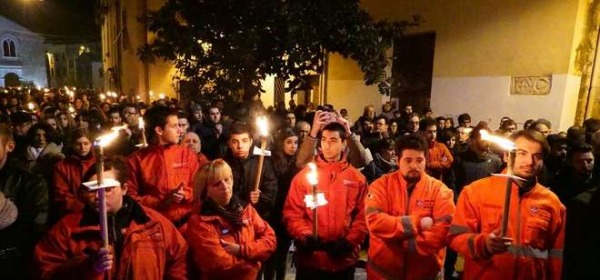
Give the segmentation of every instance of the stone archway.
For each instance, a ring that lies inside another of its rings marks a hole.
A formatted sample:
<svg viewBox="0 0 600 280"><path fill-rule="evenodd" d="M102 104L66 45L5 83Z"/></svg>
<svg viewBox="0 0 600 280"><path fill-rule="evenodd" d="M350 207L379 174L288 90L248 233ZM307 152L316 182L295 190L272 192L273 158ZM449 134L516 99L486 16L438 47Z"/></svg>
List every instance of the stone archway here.
<svg viewBox="0 0 600 280"><path fill-rule="evenodd" d="M20 78L17 74L13 73L7 73L4 77L4 83L5 87L17 87L21 85Z"/></svg>

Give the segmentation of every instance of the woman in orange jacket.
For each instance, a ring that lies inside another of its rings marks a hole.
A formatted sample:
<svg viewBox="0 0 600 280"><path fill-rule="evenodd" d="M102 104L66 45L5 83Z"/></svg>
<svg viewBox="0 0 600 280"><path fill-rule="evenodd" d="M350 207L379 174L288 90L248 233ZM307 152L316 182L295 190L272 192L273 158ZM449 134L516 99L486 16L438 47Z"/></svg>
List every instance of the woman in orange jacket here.
<svg viewBox="0 0 600 280"><path fill-rule="evenodd" d="M261 267L261 263L269 258L276 248L276 239L273 229L262 219L251 205L245 204L232 194L233 179L232 170L225 161L218 159L208 164L204 165L197 174L195 192L199 194L201 203L200 212L192 215L187 225L186 236L189 243L194 267L201 279L228 279L255 280Z"/></svg>
<svg viewBox="0 0 600 280"><path fill-rule="evenodd" d="M68 146L67 157L56 164L54 168L53 185L51 190L53 203L51 207L53 214L52 220L57 219L69 213L78 211L83 209L84 203L77 198L81 183L82 177L96 161L94 153L92 149L92 138L84 129L76 129L70 133L67 143Z"/></svg>

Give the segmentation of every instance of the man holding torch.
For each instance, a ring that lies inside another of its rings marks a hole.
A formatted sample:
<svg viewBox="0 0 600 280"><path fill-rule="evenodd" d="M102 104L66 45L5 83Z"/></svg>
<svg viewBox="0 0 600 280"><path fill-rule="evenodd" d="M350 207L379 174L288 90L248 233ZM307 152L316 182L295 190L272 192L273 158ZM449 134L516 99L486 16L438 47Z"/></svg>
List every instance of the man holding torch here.
<svg viewBox="0 0 600 280"><path fill-rule="evenodd" d="M275 200L277 195L277 180L272 161L267 157L257 155L253 152L254 142L250 127L245 122L235 122L229 127L228 148L224 159L232 168L234 181L233 192L236 195L243 201L251 203L263 219L267 219L275 204ZM261 154L264 150L261 144Z"/></svg>
<svg viewBox="0 0 600 280"><path fill-rule="evenodd" d="M544 155L549 151L548 143L541 133L531 130L515 132L511 137L514 145L506 155L514 157L506 162L514 162L512 170L508 170L502 175L497 175L478 180L465 187L459 197L455 214L449 234L450 247L465 257L463 279L561 279L562 257L564 238L566 210L554 193L538 183L536 178L542 167Z"/></svg>
<svg viewBox="0 0 600 280"><path fill-rule="evenodd" d="M306 167L296 175L292 181L283 211L283 221L292 238L296 240L298 248L295 257L295 263L297 267L297 280L308 279L354 279L354 264L358 260L359 246L363 241L367 233L364 211L364 200L367 192L366 179L360 172L346 161L346 156L343 152L346 146L348 134L345 127L341 123L333 122L324 126L320 138L321 152L315 157L316 165L316 174L312 174L314 167Z"/></svg>
<svg viewBox="0 0 600 280"><path fill-rule="evenodd" d="M159 213L143 206L127 195L128 188L126 182L129 173L125 164L119 161L105 160L102 168L91 167L82 178L84 182L79 195L86 205L84 210L69 214L60 220L44 237L37 245L35 251L35 279L187 279L187 267L186 263L187 243L172 223ZM101 188L105 191L105 210L108 215L108 247L104 246L98 211L101 209L98 192ZM96 175L100 169L104 170L102 180ZM99 186L98 181L102 181Z"/></svg>

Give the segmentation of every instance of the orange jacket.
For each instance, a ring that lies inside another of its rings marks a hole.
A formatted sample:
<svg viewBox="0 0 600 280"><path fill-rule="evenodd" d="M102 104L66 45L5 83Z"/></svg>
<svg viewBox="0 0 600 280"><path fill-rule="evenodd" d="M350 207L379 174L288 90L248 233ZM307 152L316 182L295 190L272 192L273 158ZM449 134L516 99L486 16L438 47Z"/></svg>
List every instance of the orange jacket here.
<svg viewBox="0 0 600 280"><path fill-rule="evenodd" d="M367 271L369 279L435 279L443 267L445 255L446 238L455 209L453 198L453 192L441 182L425 174L421 175L421 179L416 185L409 196L407 190L407 183L400 172L397 171L383 176L371 184L369 188L369 193L365 202L367 223L370 235L369 257ZM431 217L434 223L430 229L425 230L421 229L421 220L425 217Z"/></svg>
<svg viewBox="0 0 600 280"><path fill-rule="evenodd" d="M485 248L485 240L488 235L501 227L506 179L502 177L489 177L476 181L464 188L459 197L457 208L449 234L450 246L460 254L465 256L464 279L519 279L528 280L561 279L561 274L566 210L555 194L538 183L528 192L520 196L518 188L514 183L512 188L509 218L507 232L507 236L513 238L513 244L506 253L490 256Z"/></svg>
<svg viewBox="0 0 600 280"><path fill-rule="evenodd" d="M452 154L446 146L445 144L435 141L433 142L428 142L429 148L427 158L427 173L433 177L440 180L442 179L442 175L444 171L451 168L454 161Z"/></svg>
<svg viewBox="0 0 600 280"><path fill-rule="evenodd" d="M358 259L359 246L363 241L367 233L366 223L364 216L364 201L367 191L366 180L364 176L344 159L339 162L329 163L317 155L318 191L323 192L328 204L317 208L317 218L318 236L323 242L334 241L344 236L355 248L354 253L346 258L331 258L325 251L319 251L309 254L298 251L296 253L296 265L300 268L309 268L330 271L340 271L353 265ZM307 180L308 167L306 167L293 178L283 211L283 221L292 238L299 240L303 240L312 234L313 211L306 207L304 200L305 195L312 194L312 187Z"/></svg>
<svg viewBox="0 0 600 280"><path fill-rule="evenodd" d="M78 198L78 192L82 182L82 177L96 161L96 157L92 155L90 158L83 160L74 156L67 157L56 164L54 168L54 184L52 190L52 199L58 213L61 217L65 214L82 210L84 205Z"/></svg>
<svg viewBox="0 0 600 280"><path fill-rule="evenodd" d="M186 242L170 221L152 209L137 206L144 211L140 214L133 214L134 218L124 234L124 242L119 261L114 263L109 279L127 280L142 279L187 279L187 271L186 258L187 246ZM95 272L89 255L99 250L102 244L100 236L100 229L98 225L88 225L84 220L83 211L66 215L53 227L36 246L35 253L36 274L39 279L54 279L58 280L79 279L105 280L104 274Z"/></svg>
<svg viewBox="0 0 600 280"><path fill-rule="evenodd" d="M243 211L244 226L240 229L233 228L230 223L218 216L209 216L193 214L187 225L186 236L189 243L195 269L200 273L201 279L228 279L255 280L261 267L261 262L267 260L277 247L274 230L261 218L253 207L249 205ZM241 256L234 256L226 252L220 243L220 239L241 245Z"/></svg>
<svg viewBox="0 0 600 280"><path fill-rule="evenodd" d="M195 178L195 174L198 168L198 158L191 149L177 145L163 146L154 144L131 155L128 161L131 171L128 187L128 194L145 206L155 209L165 216L173 222L179 222L191 212L193 200L193 186ZM184 195L184 199L180 204L170 201L171 193L177 189L180 185L183 185Z"/></svg>

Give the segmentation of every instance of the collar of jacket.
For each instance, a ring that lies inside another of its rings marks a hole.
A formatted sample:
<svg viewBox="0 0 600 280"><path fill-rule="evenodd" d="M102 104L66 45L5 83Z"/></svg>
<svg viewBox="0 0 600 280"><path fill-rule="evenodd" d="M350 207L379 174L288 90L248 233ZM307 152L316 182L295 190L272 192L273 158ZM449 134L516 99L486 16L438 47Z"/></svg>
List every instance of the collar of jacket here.
<svg viewBox="0 0 600 280"><path fill-rule="evenodd" d="M76 162L80 162L84 164L90 162L94 162L96 158L92 147L92 150L85 156L79 156L75 154L73 154L69 155L66 159Z"/></svg>
<svg viewBox="0 0 600 280"><path fill-rule="evenodd" d="M414 190L423 188L428 187L428 188L432 186L431 182L431 178L427 173L423 172L421 172L421 176L419 181L417 182L412 190L414 191ZM400 183L400 187L406 189L408 192L408 183L403 176L400 170L390 173L390 175L395 174L397 177Z"/></svg>
<svg viewBox="0 0 600 280"><path fill-rule="evenodd" d="M150 219L141 206L134 199L127 195L123 196L123 205L121 209L117 212L115 219L120 226L126 227L132 220L139 224L144 224L150 221ZM86 206L86 207L83 211L82 217L78 225L82 227L89 226L99 226L99 217L98 212L91 208Z"/></svg>
<svg viewBox="0 0 600 280"><path fill-rule="evenodd" d="M349 163L347 161L345 153L342 153L342 155L339 161L333 162L329 162L324 159L322 153L319 153L315 158L317 166L320 169L324 169L330 171L343 171L349 167Z"/></svg>

